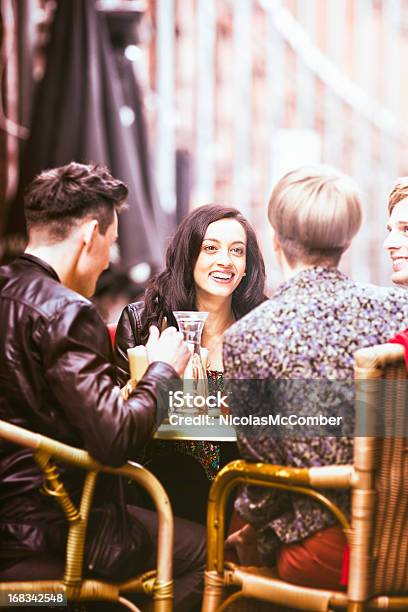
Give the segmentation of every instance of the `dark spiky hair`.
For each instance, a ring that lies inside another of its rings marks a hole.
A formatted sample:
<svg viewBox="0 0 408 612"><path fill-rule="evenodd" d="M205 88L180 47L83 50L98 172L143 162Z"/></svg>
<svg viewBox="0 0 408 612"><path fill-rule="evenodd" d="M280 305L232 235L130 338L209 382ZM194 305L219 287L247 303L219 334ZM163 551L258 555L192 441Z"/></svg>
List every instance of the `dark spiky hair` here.
<svg viewBox="0 0 408 612"><path fill-rule="evenodd" d="M93 164L88 165L72 162L65 166L44 171L36 177L27 188L24 201L27 226L29 233L32 228L39 227L46 230L48 235L54 240L61 240L67 237L73 227L78 221L91 216L98 220L100 233L104 234L113 220L114 210L120 210L126 199L128 192L126 185L113 177L107 168Z"/></svg>

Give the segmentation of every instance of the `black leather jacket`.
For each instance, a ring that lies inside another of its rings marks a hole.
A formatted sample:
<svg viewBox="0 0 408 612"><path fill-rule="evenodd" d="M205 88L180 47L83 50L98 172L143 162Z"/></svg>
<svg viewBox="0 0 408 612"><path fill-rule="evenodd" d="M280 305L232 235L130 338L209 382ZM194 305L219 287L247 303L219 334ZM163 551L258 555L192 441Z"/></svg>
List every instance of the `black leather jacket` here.
<svg viewBox="0 0 408 612"><path fill-rule="evenodd" d="M118 382L123 386L129 378L129 367L127 355L127 349L142 344L141 332L142 328L142 315L144 307L144 302L141 301L128 304L123 310L117 326L115 338L115 352L116 374Z"/></svg>
<svg viewBox="0 0 408 612"><path fill-rule="evenodd" d="M111 343L106 327L91 302L61 284L55 271L45 262L33 256L23 255L0 271L0 418L89 451L96 459L106 464L118 466L137 455L147 442L165 415L156 411L156 389L158 384L178 376L173 368L162 362L153 363L129 400L124 401L116 384ZM56 502L38 492L43 478L29 451L0 439L0 550L47 550L53 542L53 530L62 517ZM74 497L82 482L82 473L72 468L63 467L63 480ZM102 492L106 498L105 486Z"/></svg>

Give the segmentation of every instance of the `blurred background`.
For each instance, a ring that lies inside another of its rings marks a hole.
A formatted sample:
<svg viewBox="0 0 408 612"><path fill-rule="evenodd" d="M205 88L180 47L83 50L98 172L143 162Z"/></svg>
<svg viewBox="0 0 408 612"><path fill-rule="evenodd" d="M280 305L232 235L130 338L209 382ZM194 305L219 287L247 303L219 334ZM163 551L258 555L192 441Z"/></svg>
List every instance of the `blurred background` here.
<svg viewBox="0 0 408 612"><path fill-rule="evenodd" d="M387 196L397 176L408 174L408 85L405 76L408 53L408 0L0 0L1 15L0 98L0 256L4 262L25 246L22 195L27 184L40 170L74 161L102 162L130 186L129 210L121 216L119 245L110 271L102 278L98 291L105 317L113 321L123 302L138 296L150 275L160 269L169 236L183 217L195 206L215 202L238 207L255 226L267 263L270 289L282 279L271 252L266 207L273 184L284 172L302 164L320 162L331 164L355 177L364 195L364 223L341 268L357 280L390 285L391 266L382 248L387 218Z"/></svg>

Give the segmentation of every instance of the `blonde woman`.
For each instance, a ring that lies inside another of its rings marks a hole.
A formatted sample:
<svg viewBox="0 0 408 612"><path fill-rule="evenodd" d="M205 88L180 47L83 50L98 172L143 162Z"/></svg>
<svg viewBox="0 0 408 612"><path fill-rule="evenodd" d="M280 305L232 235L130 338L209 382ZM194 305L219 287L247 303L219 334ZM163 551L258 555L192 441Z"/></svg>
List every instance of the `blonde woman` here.
<svg viewBox="0 0 408 612"><path fill-rule="evenodd" d="M270 198L268 216L274 233L273 244L286 280L268 300L230 328L225 334L223 355L226 380L230 380L230 408L234 415L298 415L317 416L324 408L325 414L340 417L347 428L332 429L323 436L315 428L281 427L277 435L273 428L242 429L239 433L239 450L246 460L301 467L351 463L353 456L353 439L344 433L353 432L353 354L357 349L386 341L408 320L408 293L398 288L387 289L355 283L338 269L339 262L361 225L361 205L358 190L350 178L331 168L323 167L302 167L287 174L278 182ZM345 538L335 519L326 509L308 497L247 487L240 492L235 507L250 527L243 528L244 535L256 532L260 563L277 564L278 574L285 580L312 587L339 588L340 584ZM327 495L348 514L349 498L345 492L327 491ZM242 533L229 538L231 544L242 542ZM255 379L263 379L253 384L242 384Z"/></svg>

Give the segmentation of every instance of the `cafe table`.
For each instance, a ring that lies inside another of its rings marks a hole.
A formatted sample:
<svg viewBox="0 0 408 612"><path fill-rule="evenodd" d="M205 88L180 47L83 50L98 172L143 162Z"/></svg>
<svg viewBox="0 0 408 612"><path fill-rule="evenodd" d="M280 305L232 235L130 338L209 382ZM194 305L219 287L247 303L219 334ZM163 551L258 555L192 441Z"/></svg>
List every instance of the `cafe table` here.
<svg viewBox="0 0 408 612"><path fill-rule="evenodd" d="M196 440L216 442L236 442L236 433L234 427L228 424L226 418L217 411L210 411L208 415L197 415L185 413L172 413L161 425L154 435L154 439L165 440Z"/></svg>
<svg viewBox="0 0 408 612"><path fill-rule="evenodd" d="M221 467L230 461L238 458L238 451L236 445L236 433L234 427L223 422L220 413L210 410L209 415L200 415L172 413L161 425L154 435L158 445L163 444L167 447L167 456L153 456L152 461L148 467L162 483L171 501L174 515L205 525L206 521L208 495L212 482L208 477L203 467L196 458L182 452L171 453L170 448L178 443L194 444L195 440L199 444L219 445L220 453ZM228 507L228 517L232 512L232 500Z"/></svg>

